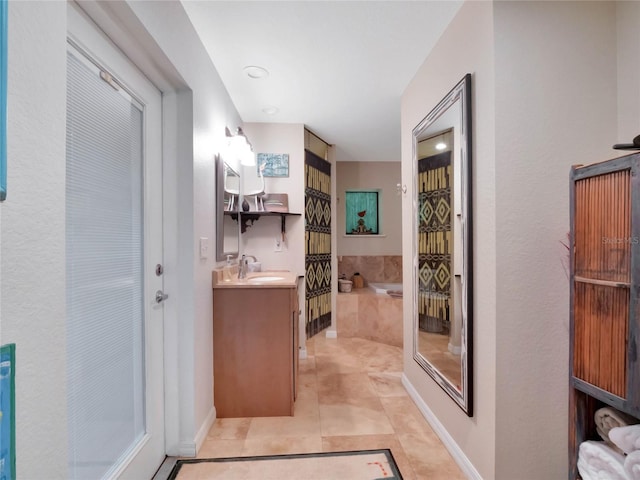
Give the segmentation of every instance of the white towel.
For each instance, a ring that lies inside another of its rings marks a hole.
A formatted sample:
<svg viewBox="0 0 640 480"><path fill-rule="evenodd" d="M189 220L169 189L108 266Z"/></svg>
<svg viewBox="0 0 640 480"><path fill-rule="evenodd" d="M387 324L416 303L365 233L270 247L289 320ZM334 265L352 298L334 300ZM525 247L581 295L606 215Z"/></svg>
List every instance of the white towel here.
<svg viewBox="0 0 640 480"><path fill-rule="evenodd" d="M624 468L629 480L640 480L640 450L629 453L625 459Z"/></svg>
<svg viewBox="0 0 640 480"><path fill-rule="evenodd" d="M640 424L638 424L612 428L609 432L609 438L614 444L624 452L628 454L637 450L640 450Z"/></svg>
<svg viewBox="0 0 640 480"><path fill-rule="evenodd" d="M583 480L629 480L624 468L624 456L618 453L603 442L587 441L580 444L577 466Z"/></svg>
<svg viewBox="0 0 640 480"><path fill-rule="evenodd" d="M614 449L618 450L609 437L609 433L612 428L624 426L637 423L637 419L612 407L604 407L597 410L594 415L594 419L597 432L605 442L614 447ZM622 449L618 451L622 454Z"/></svg>

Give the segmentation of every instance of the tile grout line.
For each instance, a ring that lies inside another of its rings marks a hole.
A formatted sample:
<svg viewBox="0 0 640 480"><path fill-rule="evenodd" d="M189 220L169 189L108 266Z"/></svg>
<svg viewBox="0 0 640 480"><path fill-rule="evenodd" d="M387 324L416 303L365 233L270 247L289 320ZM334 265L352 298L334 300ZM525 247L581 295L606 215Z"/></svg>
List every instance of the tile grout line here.
<svg viewBox="0 0 640 480"><path fill-rule="evenodd" d="M368 340L314 340L309 350L314 352L305 359L304 370L307 381L298 383L299 387L304 385L301 407L298 411L298 421L311 417L317 418L317 423L307 425L306 432L316 438L307 444L299 444L301 437L287 447L287 427L291 423L285 422L281 433L278 425L252 418L246 419L242 431L236 431L234 438L241 440L236 447L225 443L224 439L216 446L217 439L211 437L209 444L214 457L218 454L240 448L240 456L250 455L254 450L284 449L289 453L308 451L341 451L353 444L355 448L393 448L398 468L404 468L404 477L408 480L420 478L419 474L431 471L429 466L425 471L424 457L419 456L412 435L416 419L404 417L409 413L402 397L409 399L406 389L398 390L395 379L402 370L396 359L397 349L379 348ZM374 424L380 425L389 433L375 433L375 429L361 429L359 421L353 424L357 428L342 428L343 420L350 421L350 416L342 418L345 413L339 408L342 404L369 409L373 408L371 418ZM436 478L459 478L444 464L438 467ZM248 446L249 434L253 429L256 438L264 437L266 442L274 442L271 447L263 448L253 439ZM363 393L368 400L372 407L365 407L359 401ZM233 424L222 423L222 427L233 434ZM321 405L321 392L326 393L325 404ZM452 473L450 477L438 475L445 472ZM406 446L400 441L400 437L409 442ZM286 443L278 444L278 436ZM350 375L363 375L362 379ZM361 441L350 437L362 437ZM365 393L361 387L368 386ZM366 378L367 383L358 383ZM318 355L325 360L319 362ZM330 407L322 410L322 405ZM296 426L292 431L299 431ZM327 434L323 435L323 427ZM423 443L417 438L418 444Z"/></svg>

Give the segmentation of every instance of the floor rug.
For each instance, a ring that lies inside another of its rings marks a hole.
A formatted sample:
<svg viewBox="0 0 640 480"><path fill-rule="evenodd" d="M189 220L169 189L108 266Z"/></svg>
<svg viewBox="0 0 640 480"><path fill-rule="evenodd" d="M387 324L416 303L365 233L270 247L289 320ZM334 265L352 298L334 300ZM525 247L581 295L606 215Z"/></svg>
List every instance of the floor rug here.
<svg viewBox="0 0 640 480"><path fill-rule="evenodd" d="M380 480L402 480L401 474L389 449L341 452L316 453L264 456L178 460L170 475L168 480L220 479L229 480Z"/></svg>

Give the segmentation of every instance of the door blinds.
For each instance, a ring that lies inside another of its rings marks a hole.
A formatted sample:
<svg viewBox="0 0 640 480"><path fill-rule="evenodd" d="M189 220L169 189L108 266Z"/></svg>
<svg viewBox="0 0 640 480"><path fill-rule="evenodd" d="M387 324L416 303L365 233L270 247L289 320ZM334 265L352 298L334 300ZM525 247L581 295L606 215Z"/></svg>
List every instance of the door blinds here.
<svg viewBox="0 0 640 480"><path fill-rule="evenodd" d="M69 52L67 57L68 79L67 89L66 258L69 461L69 478L104 478L112 470L145 433L144 417L143 342L143 233L142 112L126 94L100 78L99 70L75 53Z"/></svg>

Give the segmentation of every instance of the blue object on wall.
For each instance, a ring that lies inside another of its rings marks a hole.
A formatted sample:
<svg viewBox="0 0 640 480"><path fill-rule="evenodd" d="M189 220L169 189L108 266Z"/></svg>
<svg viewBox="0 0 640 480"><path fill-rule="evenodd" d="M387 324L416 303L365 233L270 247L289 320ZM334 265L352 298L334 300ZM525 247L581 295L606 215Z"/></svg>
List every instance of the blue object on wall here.
<svg viewBox="0 0 640 480"><path fill-rule="evenodd" d="M346 218L346 235L353 235L371 234L375 235L379 235L379 220L378 205L379 191L345 191Z"/></svg>
<svg viewBox="0 0 640 480"><path fill-rule="evenodd" d="M16 480L15 432L15 344L8 344L0 347L0 479L5 480Z"/></svg>
<svg viewBox="0 0 640 480"><path fill-rule="evenodd" d="M7 145L6 147L7 137L6 133L7 125L7 53L8 49L7 45L8 39L8 0L0 0L0 201L6 200L7 187L6 183L7 173Z"/></svg>
<svg viewBox="0 0 640 480"><path fill-rule="evenodd" d="M263 168L262 176L266 177L289 177L289 154L257 153L257 172L260 176L260 169Z"/></svg>

